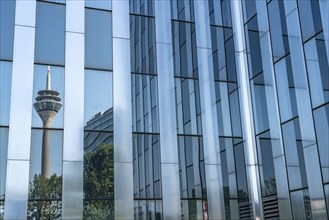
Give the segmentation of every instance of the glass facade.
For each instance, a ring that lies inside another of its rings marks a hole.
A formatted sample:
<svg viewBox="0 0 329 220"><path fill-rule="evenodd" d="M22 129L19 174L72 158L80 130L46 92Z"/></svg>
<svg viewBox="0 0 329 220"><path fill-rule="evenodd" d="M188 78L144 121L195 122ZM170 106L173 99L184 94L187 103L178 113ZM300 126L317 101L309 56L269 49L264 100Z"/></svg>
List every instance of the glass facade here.
<svg viewBox="0 0 329 220"><path fill-rule="evenodd" d="M329 51L328 2L315 0L243 0L239 1L229 0L187 1L127 0L123 1L101 0L76 1L72 0L0 0L0 219L237 219L329 219Z"/></svg>

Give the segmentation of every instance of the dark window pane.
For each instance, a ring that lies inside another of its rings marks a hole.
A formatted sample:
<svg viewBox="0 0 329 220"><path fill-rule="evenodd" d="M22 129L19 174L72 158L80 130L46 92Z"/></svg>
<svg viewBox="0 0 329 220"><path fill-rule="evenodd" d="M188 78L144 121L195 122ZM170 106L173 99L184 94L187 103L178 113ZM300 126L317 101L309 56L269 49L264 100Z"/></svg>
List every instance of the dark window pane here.
<svg viewBox="0 0 329 220"><path fill-rule="evenodd" d="M4 1L0 1L0 59L8 60L12 60L13 58L13 49L14 33L15 11L15 0L8 0Z"/></svg>
<svg viewBox="0 0 329 220"><path fill-rule="evenodd" d="M248 199L248 188L247 179L245 162L244 155L243 143L240 143L234 147L235 164L236 168L237 183L238 191L238 197L240 201L244 201Z"/></svg>
<svg viewBox="0 0 329 220"><path fill-rule="evenodd" d="M65 39L65 5L48 3L38 1L37 4L36 27L35 52L35 63L51 64L64 65Z"/></svg>
<svg viewBox="0 0 329 220"><path fill-rule="evenodd" d="M193 21L194 19L194 3L193 1L185 0L172 0L171 3L171 9L172 19L178 19L184 21Z"/></svg>
<svg viewBox="0 0 329 220"><path fill-rule="evenodd" d="M257 11L256 10L256 1L254 0L244 0L242 1L243 5L243 10L244 18L244 22L247 22L251 17L255 15Z"/></svg>
<svg viewBox="0 0 329 220"><path fill-rule="evenodd" d="M196 48L195 29L195 25L191 23L173 21L172 26L173 41L174 63L174 68L175 76L196 77L198 76L197 71L197 52Z"/></svg>
<svg viewBox="0 0 329 220"><path fill-rule="evenodd" d="M131 0L129 1L130 7L130 13L137 14L145 15L154 16L154 0Z"/></svg>
<svg viewBox="0 0 329 220"><path fill-rule="evenodd" d="M112 68L112 17L111 12L104 11L100 10L86 9L85 13L85 67L88 68L102 69L111 70Z"/></svg>
<svg viewBox="0 0 329 220"><path fill-rule="evenodd" d="M5 198L5 190L6 178L7 158L8 140L8 135L9 129L7 128L0 128L0 201L3 201ZM0 207L4 207L2 206L0 205ZM1 217L1 213L0 215Z"/></svg>
<svg viewBox="0 0 329 220"><path fill-rule="evenodd" d="M276 194L276 182L274 168L273 156L272 149L272 144L273 144L270 136L270 132L269 131L267 132L262 134L258 136L256 136L258 152L259 167L260 171L260 175L262 190L262 196L265 197L267 196Z"/></svg>
<svg viewBox="0 0 329 220"><path fill-rule="evenodd" d="M258 24L257 16L254 16L245 26L246 39L247 45L248 59L249 71L250 77L254 76L261 72L263 70L260 43L259 35Z"/></svg>

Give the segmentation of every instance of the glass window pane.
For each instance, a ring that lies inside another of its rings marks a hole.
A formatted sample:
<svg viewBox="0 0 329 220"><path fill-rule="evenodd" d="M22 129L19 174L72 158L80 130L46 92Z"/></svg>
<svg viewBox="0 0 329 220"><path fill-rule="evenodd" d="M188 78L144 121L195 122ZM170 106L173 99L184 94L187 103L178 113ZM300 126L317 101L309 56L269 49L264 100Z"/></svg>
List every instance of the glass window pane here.
<svg viewBox="0 0 329 220"><path fill-rule="evenodd" d="M96 132L84 131L84 178L83 182L84 198L84 205L83 214L85 219L114 219L114 157L113 134L112 132Z"/></svg>
<svg viewBox="0 0 329 220"><path fill-rule="evenodd" d="M31 138L30 164L29 189L29 193L28 210L27 214L30 219L38 219L47 216L52 219L56 219L61 218L62 206L61 207L62 189L62 160L63 138L63 131L59 130L41 129L32 129Z"/></svg>
<svg viewBox="0 0 329 220"><path fill-rule="evenodd" d="M102 9L107 10L111 10L112 8L112 0L85 0L85 7L92 8Z"/></svg>
<svg viewBox="0 0 329 220"><path fill-rule="evenodd" d="M64 108L64 95L65 97L64 88L64 67L50 66L50 73L48 78L48 73L47 66L43 65L35 65L34 68L33 91L33 98L32 123L32 127L37 127L41 128L45 126L49 126L52 128L63 128ZM53 119L46 121L51 123L46 125L44 119L48 116ZM50 78L50 88L47 89L47 82ZM52 101L47 101L47 98L52 97Z"/></svg>
<svg viewBox="0 0 329 220"><path fill-rule="evenodd" d="M6 126L10 125L9 124L10 106L11 92L12 70L12 63L10 62L2 62L1 60L0 65L0 125Z"/></svg>
<svg viewBox="0 0 329 220"><path fill-rule="evenodd" d="M137 16L131 15L130 18L131 40L130 38L131 46L131 72L138 73L145 73L156 74L156 61L155 38L155 22L154 18L149 18L141 16Z"/></svg>
<svg viewBox="0 0 329 220"><path fill-rule="evenodd" d="M171 9L172 19L178 19L184 21L194 21L194 5L193 1L185 0L172 0L171 3Z"/></svg>
<svg viewBox="0 0 329 220"><path fill-rule="evenodd" d="M15 0L9 0L5 1L0 1L0 59L3 60L12 60L13 58L13 48L14 34L15 12Z"/></svg>
<svg viewBox="0 0 329 220"><path fill-rule="evenodd" d="M85 98L84 96L85 103L85 112L84 110L85 118L85 130L113 131L113 127L112 90L112 72L98 71L85 69Z"/></svg>
<svg viewBox="0 0 329 220"><path fill-rule="evenodd" d="M315 125L318 144L320 159L322 171L323 178L323 182L325 183L329 183L329 156L328 158L329 152L329 104L326 105L314 111L314 119Z"/></svg>
<svg viewBox="0 0 329 220"><path fill-rule="evenodd" d="M131 0L129 1L130 7L130 13L137 14L152 16L154 16L154 0Z"/></svg>
<svg viewBox="0 0 329 220"><path fill-rule="evenodd" d="M308 74L313 108L314 108L324 103L329 102L329 68L324 37L323 31L316 36L310 40L304 45L306 62L307 70Z"/></svg>
<svg viewBox="0 0 329 220"><path fill-rule="evenodd" d="M301 219L310 220L312 219L311 206L310 202L310 198L308 194L308 190L307 189L305 190L295 191L290 193L291 197L291 203L294 219Z"/></svg>
<svg viewBox="0 0 329 220"><path fill-rule="evenodd" d="M38 1L37 4L36 27L35 46L35 62L38 63L49 64L64 65L64 61L65 57L64 55L65 39L65 5L48 3Z"/></svg>
<svg viewBox="0 0 329 220"><path fill-rule="evenodd" d="M238 190L238 197L240 201L244 201L248 200L248 185L247 180L246 167L245 163L244 154L243 143L241 143L234 146L235 165L236 167L237 184Z"/></svg>
<svg viewBox="0 0 329 220"><path fill-rule="evenodd" d="M303 39L304 42L314 35L315 34L322 30L321 14L320 11L319 5L319 1L309 0L298 0L298 4L300 17L300 22Z"/></svg>
<svg viewBox="0 0 329 220"><path fill-rule="evenodd" d="M112 70L112 16L111 12L99 10L87 9L85 11L85 68L90 68Z"/></svg>

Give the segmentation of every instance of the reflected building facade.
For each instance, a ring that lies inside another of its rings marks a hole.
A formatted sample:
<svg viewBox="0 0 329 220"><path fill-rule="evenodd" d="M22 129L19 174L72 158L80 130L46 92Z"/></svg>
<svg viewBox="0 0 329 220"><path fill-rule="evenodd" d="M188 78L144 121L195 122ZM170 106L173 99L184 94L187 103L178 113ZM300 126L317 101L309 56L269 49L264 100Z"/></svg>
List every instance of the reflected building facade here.
<svg viewBox="0 0 329 220"><path fill-rule="evenodd" d="M166 1L148 0L99 1L49 0L0 0L0 171L0 219L41 219L47 216L53 219L293 219L329 219L329 66L329 2L322 0L272 0L262 1L250 0ZM47 66L52 66L52 86L61 96L62 109L46 129L33 107L36 94L44 85L44 76ZM50 178L38 177L42 169L41 162L42 134L50 134Z"/></svg>

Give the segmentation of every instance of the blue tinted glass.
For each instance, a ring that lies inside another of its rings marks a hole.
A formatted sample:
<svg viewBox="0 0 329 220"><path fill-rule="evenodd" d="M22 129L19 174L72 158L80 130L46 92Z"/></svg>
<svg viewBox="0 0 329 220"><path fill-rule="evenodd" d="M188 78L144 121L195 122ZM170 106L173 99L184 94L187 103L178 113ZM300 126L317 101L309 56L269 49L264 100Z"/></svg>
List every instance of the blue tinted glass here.
<svg viewBox="0 0 329 220"><path fill-rule="evenodd" d="M112 0L85 0L85 7L101 9L110 10L112 9Z"/></svg>
<svg viewBox="0 0 329 220"><path fill-rule="evenodd" d="M9 125L10 104L11 92L12 69L12 63L10 62L0 62L0 125Z"/></svg>
<svg viewBox="0 0 329 220"><path fill-rule="evenodd" d="M102 69L111 70L112 68L112 19L111 12L90 9L86 9L85 19L85 67L88 68Z"/></svg>
<svg viewBox="0 0 329 220"><path fill-rule="evenodd" d="M130 13L137 14L145 15L154 16L154 0L129 0L130 8Z"/></svg>
<svg viewBox="0 0 329 220"><path fill-rule="evenodd" d="M4 1L0 1L0 59L8 60L12 60L13 56L13 47L14 33L15 11L15 0L8 0Z"/></svg>
<svg viewBox="0 0 329 220"><path fill-rule="evenodd" d="M0 128L0 200L4 200L5 195L5 191L6 173L7 157L8 139L8 128ZM1 213L0 215L1 217Z"/></svg>
<svg viewBox="0 0 329 220"><path fill-rule="evenodd" d="M112 74L111 72L91 70L85 70L85 92L84 96L85 104L85 109L84 113L85 117L85 129L92 130L113 130L113 112L112 108L113 104L112 99Z"/></svg>
<svg viewBox="0 0 329 220"><path fill-rule="evenodd" d="M64 61L65 57L64 55L65 39L65 5L56 4L41 2L37 2L36 28L35 51L35 62L38 63L49 64L64 65Z"/></svg>

